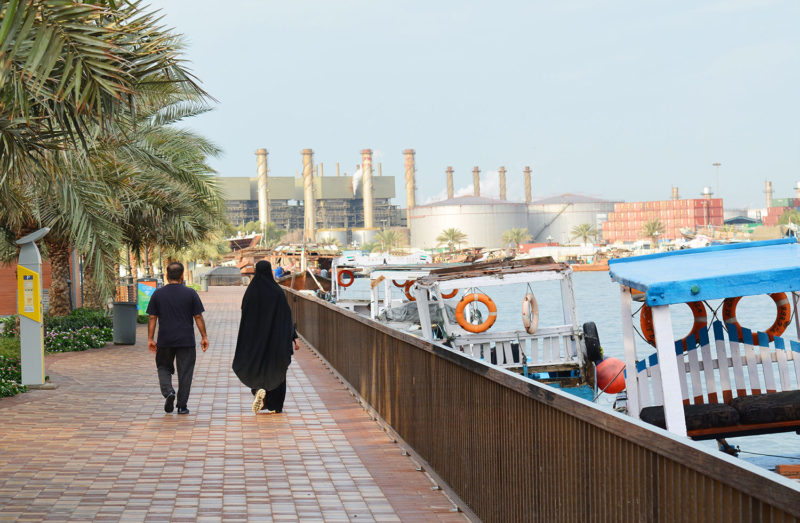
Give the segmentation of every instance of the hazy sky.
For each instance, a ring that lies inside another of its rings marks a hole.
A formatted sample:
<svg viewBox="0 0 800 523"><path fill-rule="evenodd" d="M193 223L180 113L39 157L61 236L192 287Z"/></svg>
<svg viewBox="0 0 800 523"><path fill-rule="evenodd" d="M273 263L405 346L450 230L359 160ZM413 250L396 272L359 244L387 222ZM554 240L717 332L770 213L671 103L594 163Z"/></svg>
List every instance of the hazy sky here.
<svg viewBox="0 0 800 523"><path fill-rule="evenodd" d="M481 167L483 194L497 194L496 168L507 168L509 199L523 199L522 168L532 166L534 198L569 192L622 200L668 199L671 185L678 185L682 197L698 196L704 186L716 187L714 162L721 162L719 191L727 206L763 205L764 180L773 180L776 198L792 196L800 170L800 2L760 0L643 2L590 0L535 1L228 0L156 0L151 7L163 9L167 24L186 36L190 66L219 104L213 112L186 123L221 145L226 153L212 164L223 176L256 176L255 149L268 148L271 176L292 176L301 164L301 149L312 148L326 175L335 175L335 161L351 175L364 147L373 149L385 175L396 175L397 204L405 205L402 149L417 150L417 204L443 196L446 166L454 166L456 189L471 189L473 165Z"/></svg>

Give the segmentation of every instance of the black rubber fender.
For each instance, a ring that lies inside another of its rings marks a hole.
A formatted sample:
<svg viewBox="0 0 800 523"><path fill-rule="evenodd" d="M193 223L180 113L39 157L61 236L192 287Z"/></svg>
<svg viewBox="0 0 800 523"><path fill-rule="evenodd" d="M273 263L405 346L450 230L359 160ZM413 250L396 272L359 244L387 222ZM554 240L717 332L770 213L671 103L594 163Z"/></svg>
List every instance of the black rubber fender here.
<svg viewBox="0 0 800 523"><path fill-rule="evenodd" d="M583 326L584 341L586 349L587 357L591 362L596 363L603 359L603 352L595 322L585 322Z"/></svg>

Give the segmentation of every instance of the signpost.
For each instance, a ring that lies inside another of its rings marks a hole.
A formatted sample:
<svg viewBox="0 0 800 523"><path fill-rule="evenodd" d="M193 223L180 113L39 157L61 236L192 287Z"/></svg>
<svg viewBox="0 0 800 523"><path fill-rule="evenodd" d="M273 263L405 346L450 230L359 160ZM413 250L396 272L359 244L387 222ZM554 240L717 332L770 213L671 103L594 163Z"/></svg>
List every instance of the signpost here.
<svg viewBox="0 0 800 523"><path fill-rule="evenodd" d="M44 386L45 380L43 336L43 313L42 300L43 294L41 276L41 257L36 242L49 232L50 228L43 228L16 241L21 247L18 260L17 275L18 312L20 319L21 359L21 372L22 384L28 386Z"/></svg>

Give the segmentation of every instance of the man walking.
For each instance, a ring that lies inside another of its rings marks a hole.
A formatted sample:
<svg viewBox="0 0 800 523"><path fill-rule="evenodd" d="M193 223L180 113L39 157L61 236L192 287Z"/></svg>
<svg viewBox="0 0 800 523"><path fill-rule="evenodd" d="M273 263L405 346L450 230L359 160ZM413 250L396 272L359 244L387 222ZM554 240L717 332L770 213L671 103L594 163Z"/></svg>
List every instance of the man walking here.
<svg viewBox="0 0 800 523"><path fill-rule="evenodd" d="M156 290L152 295L146 312L149 316L148 329L148 349L157 355L155 357L161 393L166 399L163 409L170 414L174 409L176 394L172 386L172 375L175 371L176 363L178 376L177 414L189 414L187 404L190 391L196 357L193 318L202 337L201 344L204 353L209 345L202 313L204 308L196 291L183 285L184 266L178 262L171 262L167 268L167 285ZM154 338L156 323L159 323L158 342Z"/></svg>

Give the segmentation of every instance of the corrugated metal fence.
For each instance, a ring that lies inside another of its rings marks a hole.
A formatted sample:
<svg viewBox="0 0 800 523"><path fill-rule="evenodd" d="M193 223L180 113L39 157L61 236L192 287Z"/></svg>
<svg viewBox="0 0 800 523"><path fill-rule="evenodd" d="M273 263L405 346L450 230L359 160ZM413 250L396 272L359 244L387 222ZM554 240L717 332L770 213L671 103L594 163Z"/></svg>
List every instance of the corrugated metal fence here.
<svg viewBox="0 0 800 523"><path fill-rule="evenodd" d="M631 420L473 360L445 348L390 329L373 321L314 298L286 291L300 332L483 521L637 521L782 522L800 520L800 488L789 481L725 455L707 453L696 445Z"/></svg>

